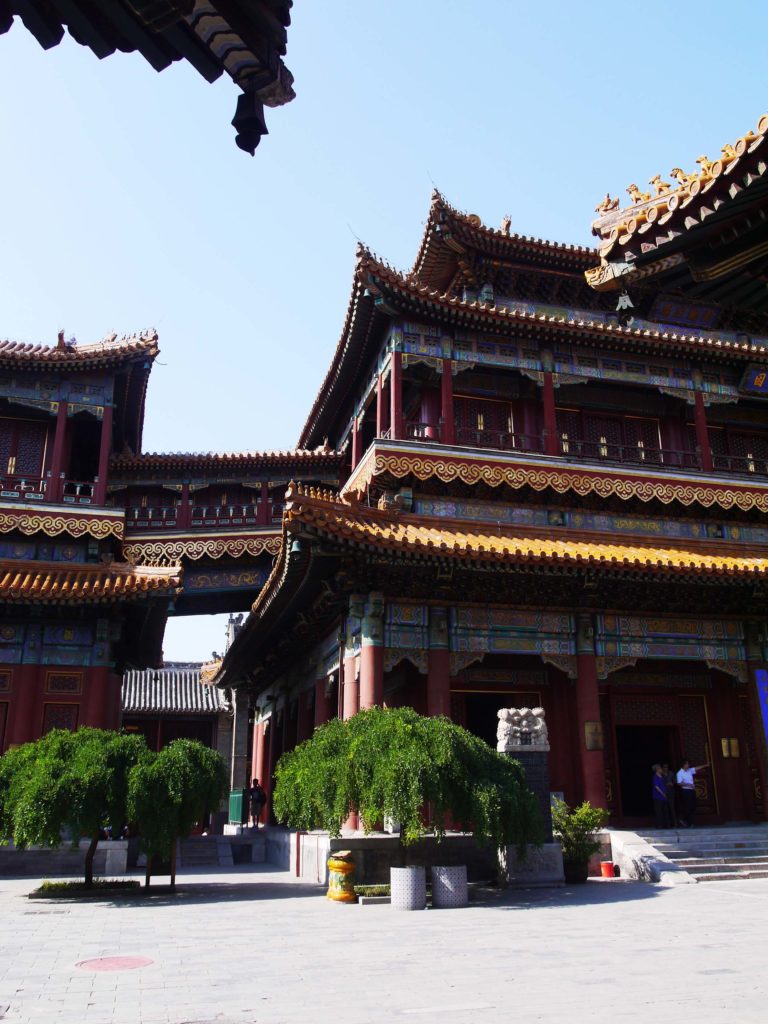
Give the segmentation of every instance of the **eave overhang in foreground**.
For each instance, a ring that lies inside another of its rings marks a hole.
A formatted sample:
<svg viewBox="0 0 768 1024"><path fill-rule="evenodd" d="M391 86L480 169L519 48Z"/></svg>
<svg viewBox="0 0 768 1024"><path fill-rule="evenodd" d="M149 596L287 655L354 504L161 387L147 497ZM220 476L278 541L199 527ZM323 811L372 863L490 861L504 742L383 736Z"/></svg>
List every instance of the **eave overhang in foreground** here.
<svg viewBox="0 0 768 1024"><path fill-rule="evenodd" d="M513 490L527 489L561 495L611 497L687 507L695 505L708 509L768 512L768 486L736 481L730 477L671 470L655 473L626 466L610 469L597 467L593 464L568 461L561 457L503 452L489 449L470 449L417 441L394 441L376 438L342 489L342 496L362 496L371 484L382 479L426 481L432 479L444 483L457 482L469 486L484 484L494 488L505 486Z"/></svg>
<svg viewBox="0 0 768 1024"><path fill-rule="evenodd" d="M703 545L620 544L587 536L558 536L554 529L545 536L532 530L447 521L375 509L327 492L291 487L287 496L282 547L272 573L214 680L217 685L235 686L250 682L261 661L278 661L282 648L288 657L296 652L284 635L276 642L277 631L301 612L303 628L309 629L307 609L324 602L324 619L328 625L342 604L326 578L344 556L359 553L371 560L393 560L415 572L444 562L477 571L565 574L582 573L619 578L748 584L768 582L768 557L722 545L715 554Z"/></svg>

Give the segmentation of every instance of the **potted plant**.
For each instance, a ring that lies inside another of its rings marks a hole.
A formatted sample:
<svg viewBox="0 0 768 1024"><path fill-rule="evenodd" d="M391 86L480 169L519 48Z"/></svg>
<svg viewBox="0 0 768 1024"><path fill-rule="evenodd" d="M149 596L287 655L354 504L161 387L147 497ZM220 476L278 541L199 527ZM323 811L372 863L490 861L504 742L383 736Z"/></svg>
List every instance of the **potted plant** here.
<svg viewBox="0 0 768 1024"><path fill-rule="evenodd" d="M364 710L346 721L333 720L315 731L314 736L280 758L275 774L274 807L279 820L301 830L326 829L336 838L350 812L357 811L364 832L371 832L388 817L400 823L398 868L392 868L392 899L400 882L413 896L411 901L424 907L424 869L406 866L408 848L428 832L442 840L449 820L452 828L473 833L477 840L499 846L515 845L522 853L528 843L541 843L542 831L537 799L527 787L520 764L497 753L485 743L445 717L423 717L410 708L384 709L378 707Z"/></svg>
<svg viewBox="0 0 768 1024"><path fill-rule="evenodd" d="M594 807L586 801L573 808L569 807L563 800L555 799L552 806L552 815L553 831L562 848L564 872L566 883L586 883L588 875L588 865L591 856L599 850L601 844L596 840L595 833L605 825L608 819L608 812L601 808Z"/></svg>

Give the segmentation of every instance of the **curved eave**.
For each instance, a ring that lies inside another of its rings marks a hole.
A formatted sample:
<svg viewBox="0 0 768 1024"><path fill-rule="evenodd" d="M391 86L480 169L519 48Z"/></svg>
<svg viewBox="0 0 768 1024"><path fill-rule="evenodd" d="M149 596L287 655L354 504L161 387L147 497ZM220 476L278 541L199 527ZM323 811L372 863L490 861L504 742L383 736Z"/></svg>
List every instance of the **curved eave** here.
<svg viewBox="0 0 768 1024"><path fill-rule="evenodd" d="M304 472L308 470L328 471L339 468L343 461L342 453L331 450L316 451L300 450L280 452L206 453L146 453L138 455L116 455L109 461L112 473L128 476L150 472L185 471L216 472L233 471L237 472L248 471L258 472L279 470L289 472L295 469Z"/></svg>
<svg viewBox="0 0 768 1024"><path fill-rule="evenodd" d="M71 372L90 372L97 369L119 369L127 366L139 359L154 360L159 352L156 333L152 332L117 344L55 347L9 341L0 341L0 368L29 369L33 370L50 369Z"/></svg>
<svg viewBox="0 0 768 1024"><path fill-rule="evenodd" d="M430 210L417 256L409 276L431 287L446 289L455 271L459 256L468 251L474 251L493 259L523 262L531 267L550 268L554 266L580 274L593 264L598 251L589 247L554 242L518 234L509 234L474 222L472 216L454 209L436 189L432 195Z"/></svg>

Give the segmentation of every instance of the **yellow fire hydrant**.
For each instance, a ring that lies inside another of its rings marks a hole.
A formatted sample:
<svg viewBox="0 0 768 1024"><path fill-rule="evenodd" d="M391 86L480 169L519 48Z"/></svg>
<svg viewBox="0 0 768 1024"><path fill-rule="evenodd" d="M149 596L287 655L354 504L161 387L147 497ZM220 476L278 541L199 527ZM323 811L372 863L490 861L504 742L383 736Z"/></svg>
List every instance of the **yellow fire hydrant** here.
<svg viewBox="0 0 768 1024"><path fill-rule="evenodd" d="M355 863L351 851L337 851L329 857L327 862L329 871L329 885L326 898L343 903L357 903L357 897L354 891L354 881Z"/></svg>

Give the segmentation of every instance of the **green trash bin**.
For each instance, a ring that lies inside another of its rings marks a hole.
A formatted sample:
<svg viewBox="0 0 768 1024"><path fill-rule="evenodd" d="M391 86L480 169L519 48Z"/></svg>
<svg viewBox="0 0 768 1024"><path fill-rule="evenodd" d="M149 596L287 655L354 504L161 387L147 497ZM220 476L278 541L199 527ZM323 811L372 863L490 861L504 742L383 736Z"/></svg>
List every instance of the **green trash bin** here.
<svg viewBox="0 0 768 1024"><path fill-rule="evenodd" d="M249 811L247 789L237 789L230 792L229 801L229 824L247 825L248 820Z"/></svg>

